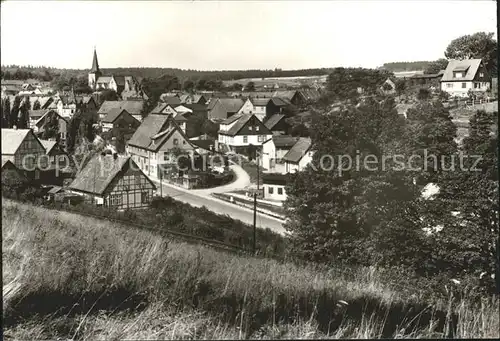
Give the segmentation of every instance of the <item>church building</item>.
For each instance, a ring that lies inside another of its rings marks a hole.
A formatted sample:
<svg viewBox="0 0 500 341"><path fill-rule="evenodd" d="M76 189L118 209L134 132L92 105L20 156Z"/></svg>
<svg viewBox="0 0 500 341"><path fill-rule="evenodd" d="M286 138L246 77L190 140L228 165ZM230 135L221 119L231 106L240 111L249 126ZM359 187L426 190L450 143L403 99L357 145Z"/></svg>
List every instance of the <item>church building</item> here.
<svg viewBox="0 0 500 341"><path fill-rule="evenodd" d="M92 90L97 91L108 89L114 90L116 93L124 99L130 98L131 99L139 99L144 97L141 90L138 81L132 76L120 76L112 75L106 76L100 71L96 51L94 48L92 67L88 75L88 85Z"/></svg>

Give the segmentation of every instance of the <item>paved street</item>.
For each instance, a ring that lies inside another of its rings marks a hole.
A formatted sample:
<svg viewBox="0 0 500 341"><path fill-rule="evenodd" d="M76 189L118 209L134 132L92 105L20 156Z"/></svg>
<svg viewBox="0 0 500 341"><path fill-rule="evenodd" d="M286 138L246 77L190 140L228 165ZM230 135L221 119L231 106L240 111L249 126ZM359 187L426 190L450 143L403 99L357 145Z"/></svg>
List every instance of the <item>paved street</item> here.
<svg viewBox="0 0 500 341"><path fill-rule="evenodd" d="M216 213L223 214L228 214L231 218L240 220L251 225L253 224L253 211L249 209L237 206L212 197L193 193L194 191L188 190L171 185L163 184L163 195L169 195L175 199L189 204L198 207L206 206L210 210ZM269 228L275 232L283 234L285 230L283 229L281 220L257 213L257 228ZM153 179L152 180L158 184L158 182ZM158 186L158 195L160 189Z"/></svg>

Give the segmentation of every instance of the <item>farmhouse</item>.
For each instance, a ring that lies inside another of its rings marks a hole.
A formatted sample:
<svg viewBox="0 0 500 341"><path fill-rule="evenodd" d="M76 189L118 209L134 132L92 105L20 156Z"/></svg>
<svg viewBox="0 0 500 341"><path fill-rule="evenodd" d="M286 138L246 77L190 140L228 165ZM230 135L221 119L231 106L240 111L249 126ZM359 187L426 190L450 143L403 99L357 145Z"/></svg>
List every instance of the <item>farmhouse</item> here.
<svg viewBox="0 0 500 341"><path fill-rule="evenodd" d="M114 128L122 127L134 130L140 125L140 122L137 120L125 109L113 108L108 113L102 120L102 131L105 132L112 130Z"/></svg>
<svg viewBox="0 0 500 341"><path fill-rule="evenodd" d="M224 120L234 115L239 112L244 103L243 99L235 98L212 98L208 105L208 119L213 120Z"/></svg>
<svg viewBox="0 0 500 341"><path fill-rule="evenodd" d="M124 109L137 120L140 122L142 119L143 101L137 100L127 100L125 101L104 101L98 111L99 119L102 120L105 118L112 109Z"/></svg>
<svg viewBox="0 0 500 341"><path fill-rule="evenodd" d="M491 78L484 66L481 59L469 59L465 60L450 60L444 73L441 80L441 90L447 92L454 97L467 97L469 90L476 93L483 93L489 89L491 84Z"/></svg>
<svg viewBox="0 0 500 341"><path fill-rule="evenodd" d="M36 180L40 179L40 170L46 169L48 165L47 159L44 157L46 153L45 149L42 144L31 129L3 129L2 127L1 134L2 163L8 160L14 164L16 168L23 171L28 177Z"/></svg>
<svg viewBox="0 0 500 341"><path fill-rule="evenodd" d="M52 124L57 127L58 134L59 134L58 138L63 141L65 141L67 136L67 129L68 121L63 117L53 110L43 110L44 114L31 126L31 114L30 117L30 126L39 136L45 132L48 127Z"/></svg>
<svg viewBox="0 0 500 341"><path fill-rule="evenodd" d="M311 139L309 138L300 137L298 140L283 158L285 162L285 169L287 173L289 173L303 170L312 160L313 152L309 149L311 149Z"/></svg>
<svg viewBox="0 0 500 341"><path fill-rule="evenodd" d="M139 168L130 156L106 155L100 154L91 159L88 163L77 175L75 179L68 188L72 192L84 196L85 201L108 207L112 207L118 209L125 209L146 208L148 207L155 192L156 187L153 183Z"/></svg>
<svg viewBox="0 0 500 341"><path fill-rule="evenodd" d="M127 144L127 152L143 171L148 175L160 178L160 173L162 169L164 170L171 167L175 160L174 153L179 151L193 156L195 148L171 115L159 114L151 114L146 117Z"/></svg>
<svg viewBox="0 0 500 341"><path fill-rule="evenodd" d="M300 138L287 135L274 135L262 144L262 161L261 163L264 169L277 172L284 173L286 169L285 170L284 163L282 169L278 169L281 163L283 158L297 142Z"/></svg>
<svg viewBox="0 0 500 341"><path fill-rule="evenodd" d="M272 136L272 132L253 114L237 114L221 122L218 134L218 142L225 145L230 149L238 153L246 154L252 157L253 152L247 147L254 146L260 146Z"/></svg>

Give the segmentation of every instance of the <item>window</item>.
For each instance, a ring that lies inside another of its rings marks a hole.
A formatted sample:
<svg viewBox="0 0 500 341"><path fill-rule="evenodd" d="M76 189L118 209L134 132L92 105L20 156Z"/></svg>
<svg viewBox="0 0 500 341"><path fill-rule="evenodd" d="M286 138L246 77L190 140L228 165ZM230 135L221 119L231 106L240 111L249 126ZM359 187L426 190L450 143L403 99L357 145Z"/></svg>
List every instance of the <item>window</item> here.
<svg viewBox="0 0 500 341"><path fill-rule="evenodd" d="M222 135L217 136L219 137L219 142L222 142L223 138Z"/></svg>
<svg viewBox="0 0 500 341"><path fill-rule="evenodd" d="M243 136L243 143L248 143L248 136L244 135L246 136Z"/></svg>
<svg viewBox="0 0 500 341"><path fill-rule="evenodd" d="M173 142L174 145L178 145L179 143L179 141L176 137L173 141Z"/></svg>
<svg viewBox="0 0 500 341"><path fill-rule="evenodd" d="M141 195L141 202L142 204L146 204L149 203L149 196L147 190L146 192L142 192Z"/></svg>
<svg viewBox="0 0 500 341"><path fill-rule="evenodd" d="M65 161L65 156L63 155L59 155L59 159L58 157L60 163Z"/></svg>
<svg viewBox="0 0 500 341"><path fill-rule="evenodd" d="M474 88L477 89L481 87L481 84L476 82L474 84Z"/></svg>
<svg viewBox="0 0 500 341"><path fill-rule="evenodd" d="M283 193L283 188L279 187L277 190L279 195L282 195Z"/></svg>
<svg viewBox="0 0 500 341"><path fill-rule="evenodd" d="M253 127L251 126L249 126L249 130L252 131Z"/></svg>
<svg viewBox="0 0 500 341"><path fill-rule="evenodd" d="M463 75L462 72L455 72L454 76L456 77L454 78L462 78Z"/></svg>
<svg viewBox="0 0 500 341"><path fill-rule="evenodd" d="M112 194L110 197L110 205L115 206L121 206L122 204L122 195L120 194Z"/></svg>
<svg viewBox="0 0 500 341"><path fill-rule="evenodd" d="M256 125L256 129L254 130L259 131L259 128L261 127L257 126Z"/></svg>
<svg viewBox="0 0 500 341"><path fill-rule="evenodd" d="M170 157L169 158L169 153L168 152L164 152L164 161L169 161Z"/></svg>
<svg viewBox="0 0 500 341"><path fill-rule="evenodd" d="M263 142L264 140L264 136L263 135L259 135L258 138L258 142Z"/></svg>
<svg viewBox="0 0 500 341"><path fill-rule="evenodd" d="M268 192L269 194L273 194L273 190L274 188L270 186L268 188Z"/></svg>
<svg viewBox="0 0 500 341"><path fill-rule="evenodd" d="M450 83L445 84L447 85L447 88L451 88L454 86L452 85L454 84Z"/></svg>
<svg viewBox="0 0 500 341"><path fill-rule="evenodd" d="M480 73L479 76L480 77L484 77L484 73Z"/></svg>
<svg viewBox="0 0 500 341"><path fill-rule="evenodd" d="M462 83L462 88L466 88L466 83Z"/></svg>

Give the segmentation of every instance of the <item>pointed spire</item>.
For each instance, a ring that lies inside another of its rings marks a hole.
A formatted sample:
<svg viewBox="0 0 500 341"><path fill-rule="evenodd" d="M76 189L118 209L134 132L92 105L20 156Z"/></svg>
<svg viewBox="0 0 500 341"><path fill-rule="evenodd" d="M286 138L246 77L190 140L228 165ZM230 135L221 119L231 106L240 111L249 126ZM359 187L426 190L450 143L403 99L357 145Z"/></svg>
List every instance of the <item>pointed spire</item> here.
<svg viewBox="0 0 500 341"><path fill-rule="evenodd" d="M97 57L95 46L94 47L94 53L93 58L92 67L90 71L91 73L95 73L100 71L99 68Z"/></svg>

